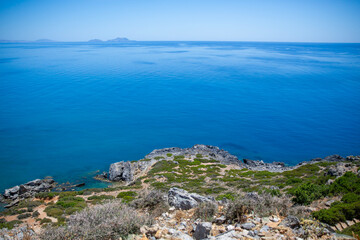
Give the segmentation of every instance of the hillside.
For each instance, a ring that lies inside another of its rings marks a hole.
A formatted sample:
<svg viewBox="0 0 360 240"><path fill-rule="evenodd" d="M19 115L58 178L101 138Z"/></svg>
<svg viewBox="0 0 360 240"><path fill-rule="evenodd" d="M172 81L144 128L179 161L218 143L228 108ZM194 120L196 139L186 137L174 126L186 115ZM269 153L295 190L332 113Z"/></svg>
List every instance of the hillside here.
<svg viewBox="0 0 360 240"><path fill-rule="evenodd" d="M0 234L31 235L31 239L120 239L193 239L341 239L348 238L337 233L351 234L360 234L360 195L359 156L350 156L345 158L335 155L324 158L319 158L293 166L287 166L280 162L266 163L259 161L246 160L241 161L235 156L216 147L203 145L196 145L190 149L171 148L155 150L140 160L129 162L118 162L111 165L109 171L97 176L97 179L114 182L110 187L103 189L89 189L80 191L58 192L49 192L54 182L47 180L38 181L15 187L5 192L4 197L10 204L8 209L1 213L0 226L13 230L1 230Z"/></svg>

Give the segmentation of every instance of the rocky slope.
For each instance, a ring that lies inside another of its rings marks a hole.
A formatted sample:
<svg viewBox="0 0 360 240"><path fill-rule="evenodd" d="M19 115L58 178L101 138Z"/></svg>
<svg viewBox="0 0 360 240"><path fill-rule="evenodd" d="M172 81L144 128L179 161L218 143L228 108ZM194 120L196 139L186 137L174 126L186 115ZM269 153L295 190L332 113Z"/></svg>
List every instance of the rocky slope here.
<svg viewBox="0 0 360 240"><path fill-rule="evenodd" d="M0 226L14 229L0 231L0 238L9 239L14 235L26 236L30 239L116 239L122 238L150 240L161 239L340 239L349 238L336 233L344 230L360 228L360 176L359 172L360 160L358 156L341 157L337 155L316 159L293 166L287 166L280 162L267 163L245 159L241 161L233 155L216 147L204 145L196 145L190 148L170 148L154 150L139 161L111 163L109 171L97 177L103 180L112 181L113 185L104 189L91 189L69 192L48 192L52 187L44 187L43 182L48 180L38 180L7 190L4 196L19 201L0 215ZM88 237L91 232L98 237ZM27 189L25 194L19 189ZM128 212L123 216L120 212ZM114 230L111 226L118 226Z"/></svg>

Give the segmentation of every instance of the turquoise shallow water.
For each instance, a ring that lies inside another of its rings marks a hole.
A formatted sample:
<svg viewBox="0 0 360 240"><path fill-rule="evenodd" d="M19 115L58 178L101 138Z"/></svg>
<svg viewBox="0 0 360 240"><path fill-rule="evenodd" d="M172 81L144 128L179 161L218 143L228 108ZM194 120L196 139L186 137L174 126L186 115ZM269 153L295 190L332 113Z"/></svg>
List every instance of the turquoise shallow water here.
<svg viewBox="0 0 360 240"><path fill-rule="evenodd" d="M188 147L198 143L216 145L227 150L241 158L262 159L266 161L283 161L289 164L337 153L342 155L360 154L360 44L261 43L241 42L130 42L118 44L57 43L17 44L0 44L0 190L37 178L51 175L58 181L86 181L89 187L100 185L90 179L96 169L105 170L114 161L139 159L154 149L173 146Z"/></svg>

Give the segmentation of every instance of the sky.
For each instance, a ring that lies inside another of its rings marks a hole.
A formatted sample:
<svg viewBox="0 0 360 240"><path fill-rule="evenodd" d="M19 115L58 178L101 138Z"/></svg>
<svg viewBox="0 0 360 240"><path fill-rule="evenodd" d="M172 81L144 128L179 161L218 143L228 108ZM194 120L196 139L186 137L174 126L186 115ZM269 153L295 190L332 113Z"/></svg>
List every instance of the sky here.
<svg viewBox="0 0 360 240"><path fill-rule="evenodd" d="M60 41L85 41L95 38L105 40L122 37L140 41L265 41L288 42L360 42L360 0L0 0L0 39L13 40L23 40L50 39Z"/></svg>

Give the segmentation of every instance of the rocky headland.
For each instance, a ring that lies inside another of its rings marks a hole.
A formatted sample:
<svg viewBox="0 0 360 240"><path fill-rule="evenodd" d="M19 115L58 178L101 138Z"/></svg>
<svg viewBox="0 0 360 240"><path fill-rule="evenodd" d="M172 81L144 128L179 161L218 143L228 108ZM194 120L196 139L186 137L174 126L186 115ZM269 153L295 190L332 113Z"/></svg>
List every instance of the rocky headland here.
<svg viewBox="0 0 360 240"><path fill-rule="evenodd" d="M8 209L1 213L0 220L0 239L137 239L141 240L170 239L296 239L359 239L360 229L360 156L343 157L336 155L315 159L292 166L279 162L269 163L246 159L240 160L235 156L215 146L196 145L190 148L168 148L154 150L139 161L122 161L111 164L108 171L96 176L97 179L113 182L110 187L102 189L88 189L80 191L52 191L61 190L52 179L35 180L6 190L2 197L7 201L13 202Z"/></svg>

